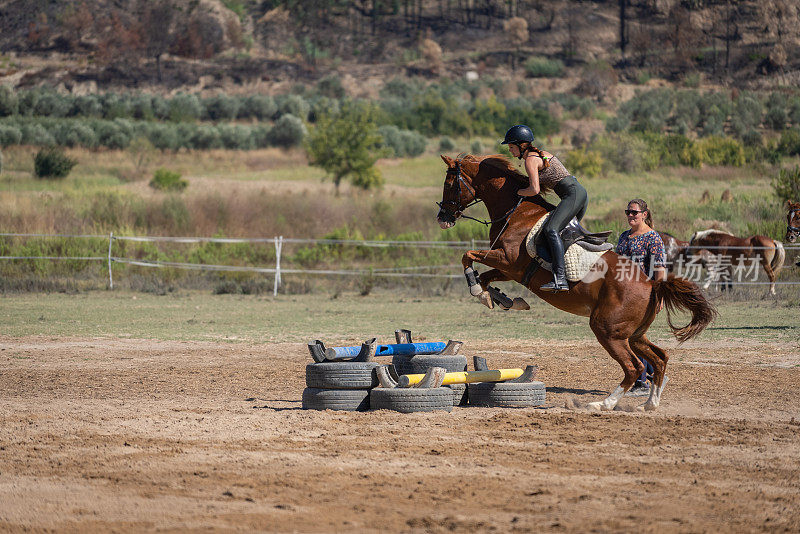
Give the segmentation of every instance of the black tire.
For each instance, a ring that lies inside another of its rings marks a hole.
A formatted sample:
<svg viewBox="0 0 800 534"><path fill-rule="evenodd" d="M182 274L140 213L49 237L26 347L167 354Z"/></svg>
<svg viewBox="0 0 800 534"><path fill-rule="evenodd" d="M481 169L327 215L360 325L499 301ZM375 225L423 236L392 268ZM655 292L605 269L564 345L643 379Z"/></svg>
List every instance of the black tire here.
<svg viewBox="0 0 800 534"><path fill-rule="evenodd" d="M369 390L363 389L358 390L346 389L331 389L307 388L303 390L302 401L302 409L321 410L362 411L368 410L370 405Z"/></svg>
<svg viewBox="0 0 800 534"><path fill-rule="evenodd" d="M449 388L453 391L453 406L463 406L468 404L467 384L450 384L452 385L443 386Z"/></svg>
<svg viewBox="0 0 800 534"><path fill-rule="evenodd" d="M370 409L386 409L404 413L423 412L438 410L452 411L453 403L453 390L444 387L434 388L378 388L370 390Z"/></svg>
<svg viewBox="0 0 800 534"><path fill-rule="evenodd" d="M306 385L311 388L332 389L369 389L378 385L377 375L373 370L381 364L377 362L323 362L306 365Z"/></svg>
<svg viewBox="0 0 800 534"><path fill-rule="evenodd" d="M438 367L443 368L448 372L461 372L467 370L467 360L465 356L459 355L418 355L414 356L394 356L392 362L399 374L424 374L430 367Z"/></svg>
<svg viewBox="0 0 800 534"><path fill-rule="evenodd" d="M484 382L468 384L469 405L493 407L521 407L540 406L544 404L546 395L545 385L541 382L536 381L524 383Z"/></svg>

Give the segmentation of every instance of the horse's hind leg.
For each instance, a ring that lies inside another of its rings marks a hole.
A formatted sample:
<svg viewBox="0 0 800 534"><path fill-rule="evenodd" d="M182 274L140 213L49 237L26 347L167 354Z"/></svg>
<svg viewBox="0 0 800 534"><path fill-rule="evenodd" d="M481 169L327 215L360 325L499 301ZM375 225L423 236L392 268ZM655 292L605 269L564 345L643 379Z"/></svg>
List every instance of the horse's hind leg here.
<svg viewBox="0 0 800 534"><path fill-rule="evenodd" d="M642 336L629 339L629 343L633 351L639 356L644 358L652 364L654 368L653 383L651 384L650 395L648 399L640 408L646 411L650 411L654 410L659 406L661 393L666 383L667 378L665 374L668 356L664 350L654 344L643 335Z"/></svg>
<svg viewBox="0 0 800 534"><path fill-rule="evenodd" d="M589 323L598 340L605 349L622 367L624 374L624 379L611 395L602 401L590 403L588 407L593 410L613 410L626 391L630 389L639 375L644 371L644 364L636 357L629 344L626 331L626 338L619 337L618 329L609 327L607 321L598 319L594 313Z"/></svg>

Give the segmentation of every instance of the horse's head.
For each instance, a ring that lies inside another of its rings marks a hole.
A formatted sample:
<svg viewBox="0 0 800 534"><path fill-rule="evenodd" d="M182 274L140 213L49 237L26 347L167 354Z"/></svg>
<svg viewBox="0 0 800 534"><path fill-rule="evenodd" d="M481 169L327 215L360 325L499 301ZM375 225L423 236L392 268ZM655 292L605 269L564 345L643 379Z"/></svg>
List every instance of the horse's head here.
<svg viewBox="0 0 800 534"><path fill-rule="evenodd" d="M464 172L461 164L462 156L455 160L443 154L442 159L447 165L447 169L443 188L442 201L438 204L440 209L437 215L437 220L441 228L445 229L453 227L466 208L478 200L476 191L472 184L472 178Z"/></svg>
<svg viewBox="0 0 800 534"><path fill-rule="evenodd" d="M795 243L800 235L800 203L791 201L787 201L788 212L787 219L787 229L785 239L788 243Z"/></svg>

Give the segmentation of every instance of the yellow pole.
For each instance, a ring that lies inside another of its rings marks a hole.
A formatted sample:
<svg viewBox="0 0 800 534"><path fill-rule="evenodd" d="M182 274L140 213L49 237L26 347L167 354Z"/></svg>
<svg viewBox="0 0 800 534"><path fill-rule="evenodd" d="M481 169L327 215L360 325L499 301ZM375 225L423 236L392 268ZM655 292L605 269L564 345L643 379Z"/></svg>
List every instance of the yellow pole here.
<svg viewBox="0 0 800 534"><path fill-rule="evenodd" d="M500 382L514 379L520 377L523 373L523 369L498 369L496 370L457 372L452 372L446 373L443 381L443 385L472 383L481 382ZM401 375L398 384L401 387L407 387L419 383L425 375L422 374Z"/></svg>

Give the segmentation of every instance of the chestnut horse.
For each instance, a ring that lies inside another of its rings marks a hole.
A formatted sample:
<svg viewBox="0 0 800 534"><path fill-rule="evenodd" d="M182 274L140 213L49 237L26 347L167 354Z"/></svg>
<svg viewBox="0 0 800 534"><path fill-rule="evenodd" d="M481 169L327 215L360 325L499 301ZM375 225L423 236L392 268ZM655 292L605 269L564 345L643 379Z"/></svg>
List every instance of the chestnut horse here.
<svg viewBox="0 0 800 534"><path fill-rule="evenodd" d="M775 282L785 260L785 251L781 242L762 235L757 235L746 238L739 238L730 233L714 229L695 232L690 241L689 250L690 255L698 253L702 249L706 249L713 255L716 266L716 276L721 277L728 286L732 285L734 269L746 269L746 261L758 261L770 280L769 294L775 295ZM705 286L710 285L710 277Z"/></svg>
<svg viewBox="0 0 800 534"><path fill-rule="evenodd" d="M787 215L787 227L785 239L788 243L795 243L800 235L800 203L791 201L787 201L788 214Z"/></svg>
<svg viewBox="0 0 800 534"><path fill-rule="evenodd" d="M671 276L665 281L652 281L629 259L608 250L601 256L589 276L578 282L571 282L569 291L557 293L542 292L539 287L553 277L550 272L538 268L531 277L529 267L533 261L526 248L526 236L537 221L554 207L538 196L522 199L516 192L528 184L528 178L516 171L511 163L501 155L478 157L468 155L455 160L443 155L447 167L440 207L437 218L442 229L452 227L468 206L483 201L492 220L489 232L490 250L470 250L464 254L462 261L468 281L474 276L473 261L492 268L478 276L478 282L471 286L486 304L489 284L496 281L512 280L522 284L542 299L557 308L576 315L589 317L589 325L601 345L623 369L624 377L619 386L604 400L588 404L592 410L612 410L645 368L638 356L651 363L655 371L649 398L639 409L654 410L658 407L665 382L665 372L668 359L667 353L647 339L645 333L655 318L659 303L663 302L669 313L677 309L689 310L692 316L691 323L681 328L668 323L675 337L682 342L699 334L715 317L716 312L696 285L689 281ZM617 276L621 270L631 274L627 277Z"/></svg>

